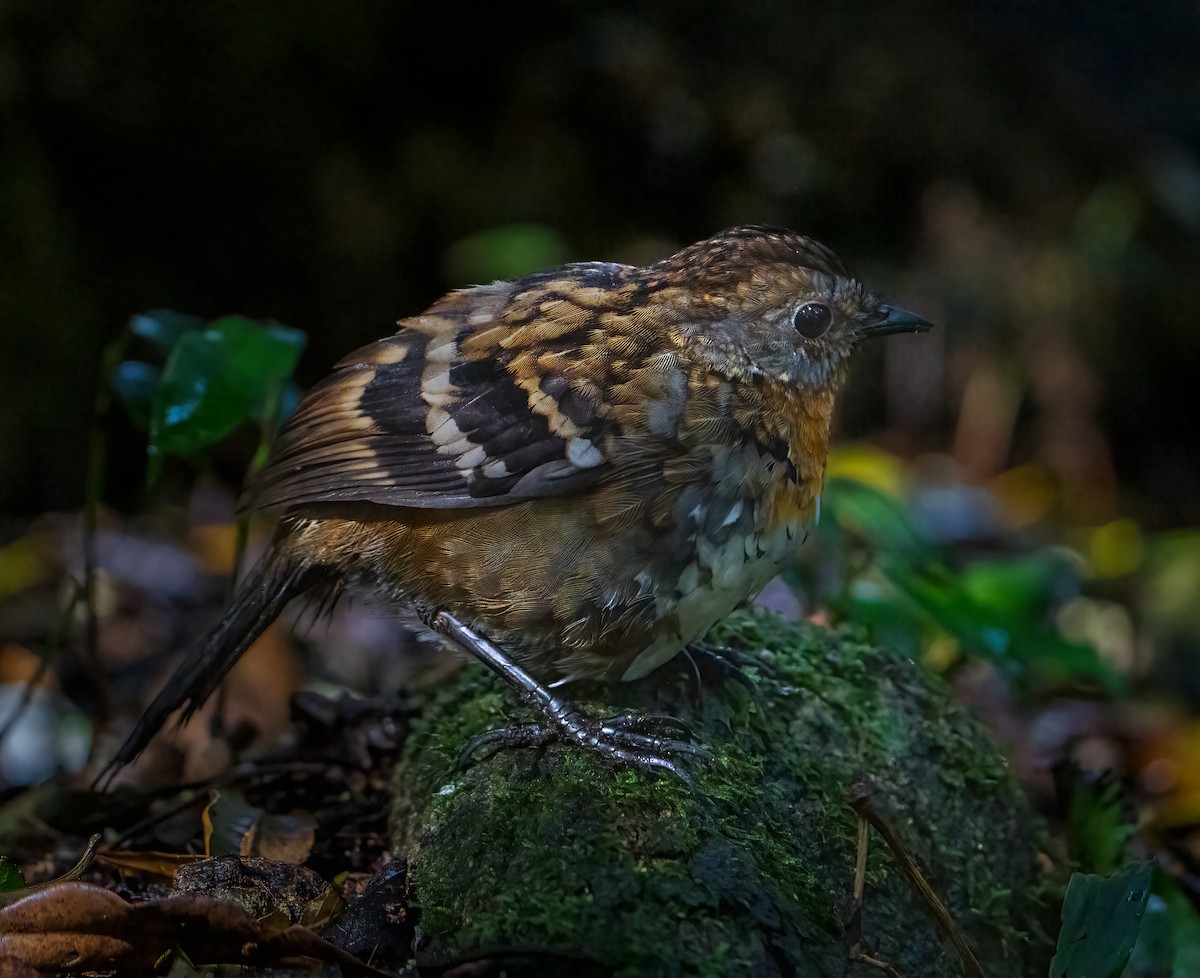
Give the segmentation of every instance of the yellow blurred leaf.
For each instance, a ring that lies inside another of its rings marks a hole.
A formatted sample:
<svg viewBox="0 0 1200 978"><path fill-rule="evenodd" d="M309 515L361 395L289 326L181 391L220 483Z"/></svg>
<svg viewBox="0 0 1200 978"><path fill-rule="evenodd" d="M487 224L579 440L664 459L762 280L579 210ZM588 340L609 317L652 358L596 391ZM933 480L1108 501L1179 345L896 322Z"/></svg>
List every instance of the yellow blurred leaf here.
<svg viewBox="0 0 1200 978"><path fill-rule="evenodd" d="M0 549L0 601L15 595L48 580L54 571L49 554L49 541L42 535L31 535L20 538Z"/></svg>
<svg viewBox="0 0 1200 978"><path fill-rule="evenodd" d="M1152 805L1156 822L1165 827L1179 827L1200 824L1200 719L1179 722L1155 736L1148 737L1139 744L1136 751L1139 768L1139 778L1146 791L1156 797Z"/></svg>
<svg viewBox="0 0 1200 978"><path fill-rule="evenodd" d="M36 654L24 646L11 642L0 645L0 685L11 683L26 683L37 678L40 686L47 689L53 689L55 685L55 676L47 669L43 668L42 661Z"/></svg>
<svg viewBox="0 0 1200 978"><path fill-rule="evenodd" d="M875 446L864 444L851 444L832 448L828 454L827 471L829 477L851 479L865 484L893 498L900 496L904 485L905 473L903 462L895 456Z"/></svg>
<svg viewBox="0 0 1200 978"><path fill-rule="evenodd" d="M1058 498L1057 483L1052 473L1041 465L1031 464L1016 467L1000 474L990 481L989 487L999 502L1007 524L1012 528L1019 528L1035 524L1049 516Z"/></svg>
<svg viewBox="0 0 1200 978"><path fill-rule="evenodd" d="M959 662L962 657L959 644L953 637L943 635L934 638L928 642L921 655L921 663L933 672L943 672Z"/></svg>
<svg viewBox="0 0 1200 978"><path fill-rule="evenodd" d="M1186 627L1184 622L1196 627L1200 605L1196 597L1200 594L1200 533L1192 529L1159 535L1153 539L1148 564L1152 565L1145 581L1141 600L1142 610L1148 619L1161 627L1173 628Z"/></svg>
<svg viewBox="0 0 1200 978"><path fill-rule="evenodd" d="M207 524L195 526L189 530L188 539L189 548L195 555L201 567L205 573L220 575L232 573L235 561L237 534L236 526L231 523L226 524Z"/></svg>
<svg viewBox="0 0 1200 978"><path fill-rule="evenodd" d="M1100 578L1115 578L1131 573L1139 567L1145 552L1143 537L1139 527L1133 520L1122 518L1097 528L1091 532L1087 553L1093 574Z"/></svg>

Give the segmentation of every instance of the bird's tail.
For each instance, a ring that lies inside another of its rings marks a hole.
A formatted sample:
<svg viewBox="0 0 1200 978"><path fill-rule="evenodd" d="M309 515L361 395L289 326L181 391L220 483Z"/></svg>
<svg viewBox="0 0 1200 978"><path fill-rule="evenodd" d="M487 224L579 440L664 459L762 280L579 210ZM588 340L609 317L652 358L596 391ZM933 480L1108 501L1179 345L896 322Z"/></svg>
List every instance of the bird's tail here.
<svg viewBox="0 0 1200 978"><path fill-rule="evenodd" d="M214 691L239 658L275 619L291 599L327 581L330 577L325 567L300 561L276 548L271 548L239 588L233 603L219 623L191 648L178 668L143 714L132 731L97 780L105 781L139 755L177 709L183 707L180 722L186 722Z"/></svg>

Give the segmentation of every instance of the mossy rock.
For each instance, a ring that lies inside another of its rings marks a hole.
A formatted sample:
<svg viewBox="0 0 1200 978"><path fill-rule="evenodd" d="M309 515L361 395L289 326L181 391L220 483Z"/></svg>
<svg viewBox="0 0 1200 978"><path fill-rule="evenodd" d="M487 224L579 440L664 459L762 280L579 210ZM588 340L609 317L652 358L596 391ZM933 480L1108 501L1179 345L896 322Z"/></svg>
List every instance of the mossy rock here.
<svg viewBox="0 0 1200 978"><path fill-rule="evenodd" d="M712 637L745 652L753 693L737 680L709 681L698 697L695 673L682 657L642 683L582 691L604 699L576 698L582 707L602 713L663 707L686 719L713 757L689 764L693 782L614 767L583 751L560 746L506 750L461 772L455 759L471 737L514 719L514 698L484 668L465 667L434 695L395 774L394 846L410 860L412 891L419 910L419 961L439 963L496 955L509 975L875 977L888 972L851 958L851 909L859 824L846 799L853 785L871 784L873 807L884 814L995 978L1044 974L1053 949L1044 929L1057 912L1043 867L1046 832L1007 773L1004 760L982 726L950 697L942 682L910 661L845 634L782 621L771 615L737 614ZM962 961L904 877L884 840L870 832L864 903L860 923L862 950L907 978L963 975Z"/></svg>

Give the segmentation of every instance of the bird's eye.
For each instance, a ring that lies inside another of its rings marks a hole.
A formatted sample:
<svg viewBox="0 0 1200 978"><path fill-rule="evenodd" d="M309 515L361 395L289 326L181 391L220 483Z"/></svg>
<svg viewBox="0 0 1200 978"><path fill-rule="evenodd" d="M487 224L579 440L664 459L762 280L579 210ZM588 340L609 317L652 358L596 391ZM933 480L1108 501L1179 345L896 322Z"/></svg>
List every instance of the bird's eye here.
<svg viewBox="0 0 1200 978"><path fill-rule="evenodd" d="M796 330L805 337L814 339L823 335L830 327L832 320L832 310L826 303L813 301L805 303L796 310L793 319L793 324Z"/></svg>

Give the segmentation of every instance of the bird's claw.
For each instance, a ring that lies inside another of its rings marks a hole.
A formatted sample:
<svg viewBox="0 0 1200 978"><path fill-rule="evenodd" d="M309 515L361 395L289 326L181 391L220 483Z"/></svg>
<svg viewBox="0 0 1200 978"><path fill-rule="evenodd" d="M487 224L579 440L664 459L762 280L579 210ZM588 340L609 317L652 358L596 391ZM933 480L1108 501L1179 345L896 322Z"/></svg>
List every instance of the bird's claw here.
<svg viewBox="0 0 1200 978"><path fill-rule="evenodd" d="M607 760L631 765L645 771L667 771L691 784L691 778L678 762L681 757L708 758L711 754L702 746L680 738L662 735L665 730L675 730L681 737L690 734L686 724L671 715L652 713L628 713L602 719L591 718L570 710L559 716L556 723L531 723L513 724L486 732L473 739L460 754L459 765L465 768L488 758L501 750L520 747L545 747L552 743L565 741L599 754Z"/></svg>
<svg viewBox="0 0 1200 978"><path fill-rule="evenodd" d="M685 647L685 655L693 662L699 683L698 696L702 701L705 681L710 676L714 682L735 682L756 702L762 701L762 693L757 682L746 670L751 669L771 671L770 665L740 649L712 645L702 642L694 642Z"/></svg>

